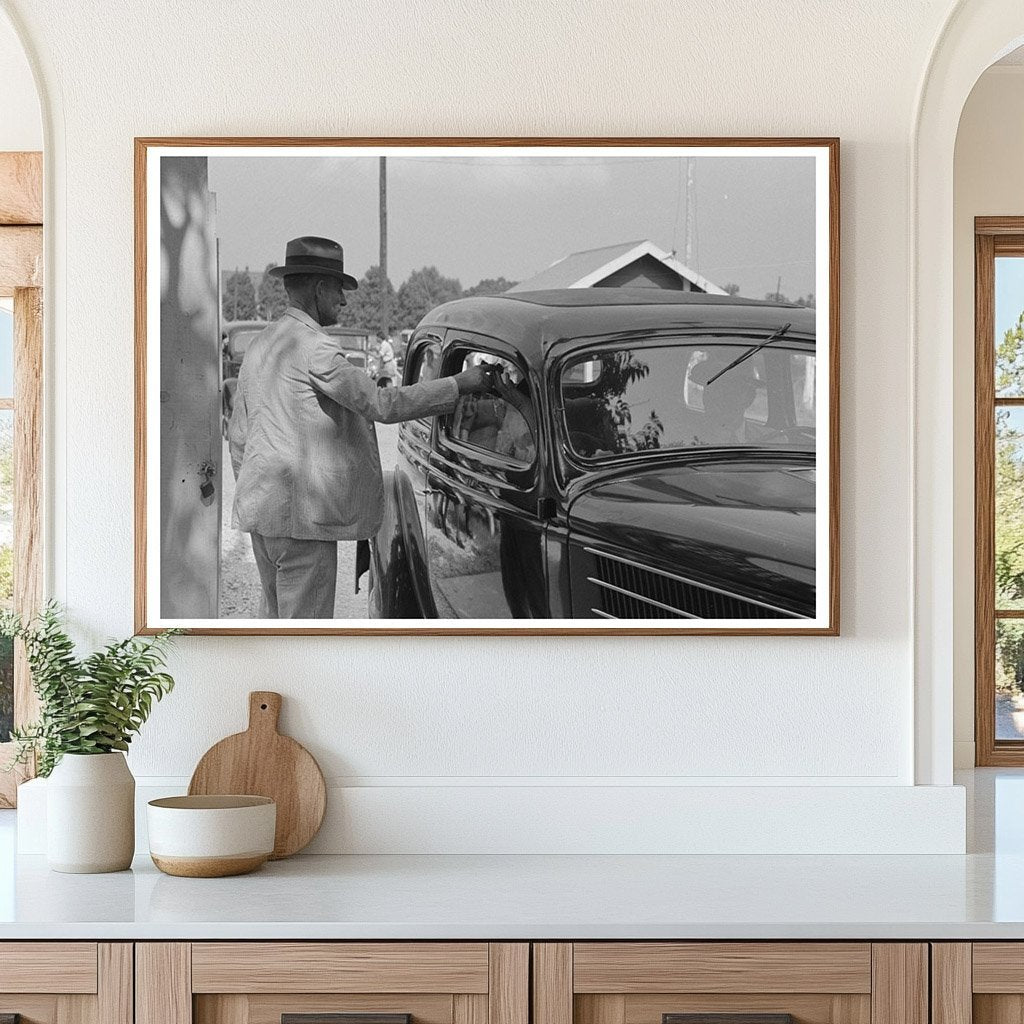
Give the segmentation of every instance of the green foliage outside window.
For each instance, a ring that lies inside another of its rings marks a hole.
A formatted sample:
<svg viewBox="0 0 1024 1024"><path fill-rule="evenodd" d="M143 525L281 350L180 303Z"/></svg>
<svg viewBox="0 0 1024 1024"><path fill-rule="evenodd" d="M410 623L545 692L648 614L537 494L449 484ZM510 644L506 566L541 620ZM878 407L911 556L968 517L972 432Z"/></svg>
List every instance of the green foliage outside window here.
<svg viewBox="0 0 1024 1024"><path fill-rule="evenodd" d="M996 408L995 432L995 608L1004 610L1024 607L1024 409ZM996 620L996 682L998 690L1024 692L1024 627L1011 620ZM1001 397L1024 396L1024 311L1015 325L1007 330L996 349L995 370L996 395Z"/></svg>

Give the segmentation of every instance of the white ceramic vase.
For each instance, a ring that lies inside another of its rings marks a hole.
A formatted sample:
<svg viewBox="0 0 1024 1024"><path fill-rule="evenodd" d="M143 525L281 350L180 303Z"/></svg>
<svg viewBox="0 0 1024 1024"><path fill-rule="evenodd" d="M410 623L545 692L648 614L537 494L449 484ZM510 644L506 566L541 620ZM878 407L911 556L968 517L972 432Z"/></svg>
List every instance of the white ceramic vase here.
<svg viewBox="0 0 1024 1024"><path fill-rule="evenodd" d="M95 873L119 871L130 867L134 852L135 830L134 817L135 781L121 752L87 755L65 754L47 780L47 859L49 867L55 871L73 873Z"/></svg>

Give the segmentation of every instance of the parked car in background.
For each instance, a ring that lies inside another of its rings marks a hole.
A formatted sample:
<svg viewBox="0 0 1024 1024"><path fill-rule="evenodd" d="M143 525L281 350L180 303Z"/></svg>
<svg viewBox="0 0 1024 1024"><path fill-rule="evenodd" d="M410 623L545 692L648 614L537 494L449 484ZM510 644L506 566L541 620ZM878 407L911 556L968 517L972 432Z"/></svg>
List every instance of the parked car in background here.
<svg viewBox="0 0 1024 1024"><path fill-rule="evenodd" d="M227 428L231 418L237 381L245 353L256 336L269 324L265 321L259 320L227 321L221 326L221 429L223 437L227 438Z"/></svg>
<svg viewBox="0 0 1024 1024"><path fill-rule="evenodd" d="M268 326L268 321L238 321L225 323L222 328L222 435L227 437L227 427L231 417L237 380L246 351L257 335ZM377 375L377 361L369 347L373 335L365 330L335 326L324 328L327 334L339 338L344 353L349 362L368 373L373 379Z"/></svg>
<svg viewBox="0 0 1024 1024"><path fill-rule="evenodd" d="M441 305L422 320L408 345L404 383L413 384L484 362L501 367L501 382L489 397L463 396L453 414L402 424L397 467L386 478L387 510L371 556L370 615L385 618L803 619L816 615L816 368L814 311L788 305L665 290L592 288L467 298Z"/></svg>

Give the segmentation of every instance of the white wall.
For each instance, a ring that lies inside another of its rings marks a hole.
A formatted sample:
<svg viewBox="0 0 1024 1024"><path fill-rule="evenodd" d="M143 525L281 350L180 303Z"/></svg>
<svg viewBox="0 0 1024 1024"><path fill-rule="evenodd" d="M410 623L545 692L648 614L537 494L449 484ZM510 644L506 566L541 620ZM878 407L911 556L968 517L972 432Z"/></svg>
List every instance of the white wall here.
<svg viewBox="0 0 1024 1024"><path fill-rule="evenodd" d="M836 135L842 138L842 638L507 639L193 638L181 640L172 666L179 685L134 747L131 766L141 776L179 781L214 739L241 726L247 689L274 688L286 694L285 728L308 743L335 784L382 792L401 788L422 805L480 785L583 786L627 781L688 786L908 787L914 780L914 677L912 631L912 421L908 159L917 90L947 7L945 0L824 5L812 0L720 0L702 17L670 0L544 4L513 0L497 9L447 0L424 2L283 5L267 1L141 5L130 1L6 2L40 63L54 127L48 188L52 588L88 638L129 633L132 627L132 137L138 135ZM963 807L954 800L936 809L955 845ZM894 835L878 789L875 828Z"/></svg>
<svg viewBox="0 0 1024 1024"><path fill-rule="evenodd" d="M954 232L954 338L956 367L953 404L955 529L954 650L954 694L956 759L958 767L971 767L974 762L974 458L974 217L988 215L1024 215L1024 181L1020 175L1024 162L1024 65L1009 65L989 69L979 78L964 108L957 137L954 168L955 207Z"/></svg>
<svg viewBox="0 0 1024 1024"><path fill-rule="evenodd" d="M42 124L36 87L24 49L15 32L6 19L0 16L0 151L37 151L43 148Z"/></svg>

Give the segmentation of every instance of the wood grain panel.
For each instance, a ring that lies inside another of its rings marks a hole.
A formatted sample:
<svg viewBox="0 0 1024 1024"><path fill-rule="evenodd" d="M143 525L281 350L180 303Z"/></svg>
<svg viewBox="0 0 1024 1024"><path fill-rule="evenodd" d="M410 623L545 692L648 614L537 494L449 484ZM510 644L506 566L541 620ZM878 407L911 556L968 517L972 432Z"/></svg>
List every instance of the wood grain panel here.
<svg viewBox="0 0 1024 1024"><path fill-rule="evenodd" d="M604 995L582 994L573 997L575 1024L624 1024L625 1018L625 997L621 995Z"/></svg>
<svg viewBox="0 0 1024 1024"><path fill-rule="evenodd" d="M43 320L42 291L37 288L18 288L14 296L14 398L16 409L14 420L14 495L15 523L14 546L14 608L25 621L41 611L43 588L42 489L42 438ZM38 718L40 704L33 688L23 644L19 641L16 647L15 680L15 723L21 726Z"/></svg>
<svg viewBox="0 0 1024 1024"><path fill-rule="evenodd" d="M972 1012L974 1024L1024 1024L1024 996L1009 994L976 994L973 998Z"/></svg>
<svg viewBox="0 0 1024 1024"><path fill-rule="evenodd" d="M0 152L0 225L41 225L43 221L43 161L41 152Z"/></svg>
<svg viewBox="0 0 1024 1024"><path fill-rule="evenodd" d="M1002 235L1021 235L1024 219L1017 216L977 216L975 220L975 233L995 236Z"/></svg>
<svg viewBox="0 0 1024 1024"><path fill-rule="evenodd" d="M1024 993L1024 943L982 942L973 944L972 971L974 993Z"/></svg>
<svg viewBox="0 0 1024 1024"><path fill-rule="evenodd" d="M57 1024L58 1010L57 1003L61 997L51 994L14 994L0 993L0 1017L20 1015L21 1024Z"/></svg>
<svg viewBox="0 0 1024 1024"><path fill-rule="evenodd" d="M245 1015L239 1018L240 1024L279 1024L283 1013L317 1014L338 1013L411 1013L415 1024L453 1024L453 997L446 994L369 993L355 994L318 994L267 994L217 996L205 995L196 997L196 1024L236 1024L235 1020L217 1019L202 1009L208 1006L215 1007L219 1001L242 1000L246 1007ZM486 996L480 995L455 998L483 1000L486 1014ZM487 1024L486 1017L478 1024Z"/></svg>
<svg viewBox="0 0 1024 1024"><path fill-rule="evenodd" d="M928 947L923 943L872 944L872 1024L929 1024L929 972Z"/></svg>
<svg viewBox="0 0 1024 1024"><path fill-rule="evenodd" d="M786 993L780 994L738 994L664 993L625 996L624 1024L660 1024L664 1013L754 1013L791 1014L798 1024L870 1024L871 998L866 994L836 996L827 994ZM592 998L615 998L611 997L587 997Z"/></svg>
<svg viewBox="0 0 1024 1024"><path fill-rule="evenodd" d="M993 239L991 235L977 234L975 240L975 587L975 721L976 765L991 764L995 748L994 502L994 270Z"/></svg>
<svg viewBox="0 0 1024 1024"><path fill-rule="evenodd" d="M154 943L144 942L136 944L135 951L136 972L135 977L135 1024L192 1024L191 946L187 943Z"/></svg>
<svg viewBox="0 0 1024 1024"><path fill-rule="evenodd" d="M43 236L41 227L9 226L0 226L0 297L12 297L15 289L25 287L38 288L43 286Z"/></svg>
<svg viewBox="0 0 1024 1024"><path fill-rule="evenodd" d="M529 1024L530 970L529 943L490 943L489 948L488 1014L489 1024Z"/></svg>
<svg viewBox="0 0 1024 1024"><path fill-rule="evenodd" d="M0 960L0 992L15 993L95 994L97 990L97 944L88 942L3 942Z"/></svg>
<svg viewBox="0 0 1024 1024"><path fill-rule="evenodd" d="M488 992L488 951L486 943L222 943L194 943L192 949L192 985L195 993L340 992Z"/></svg>
<svg viewBox="0 0 1024 1024"><path fill-rule="evenodd" d="M72 995L59 995L55 1006L57 1011L56 1024L97 1024L97 1000L95 996Z"/></svg>
<svg viewBox="0 0 1024 1024"><path fill-rule="evenodd" d="M193 1000L193 1024L246 1024L251 1018L250 996L242 994L196 996ZM276 1010L269 1010L273 1024L280 1024L281 1013L285 1011L278 1002Z"/></svg>
<svg viewBox="0 0 1024 1024"><path fill-rule="evenodd" d="M972 949L970 943L933 943L931 947L931 1024L972 1024Z"/></svg>
<svg viewBox="0 0 1024 1024"><path fill-rule="evenodd" d="M32 618L41 607L43 568L42 537L42 390L43 344L42 291L36 288L19 288L14 290L14 401L0 399L0 407L11 408L16 402L18 410L14 422L14 607L24 619ZM39 708L22 642L17 640L15 647L14 694L14 723L23 726L37 719ZM0 772L0 807L15 807L17 786L35 774L34 757L9 772ZM18 751L13 743L0 744L0 764L10 764Z"/></svg>
<svg viewBox="0 0 1024 1024"><path fill-rule="evenodd" d="M573 1024L573 951L571 943L534 943L533 948L533 1024Z"/></svg>
<svg viewBox="0 0 1024 1024"><path fill-rule="evenodd" d="M131 943L100 943L97 948L98 973L97 994L97 1019L100 1024L134 1024L134 951Z"/></svg>
<svg viewBox="0 0 1024 1024"><path fill-rule="evenodd" d="M453 1024L488 1024L488 997L484 994L454 994L452 1001L452 1014Z"/></svg>
<svg viewBox="0 0 1024 1024"><path fill-rule="evenodd" d="M869 993L871 989L871 951L868 943L577 943L574 947L574 990L579 993L722 992L796 992Z"/></svg>

